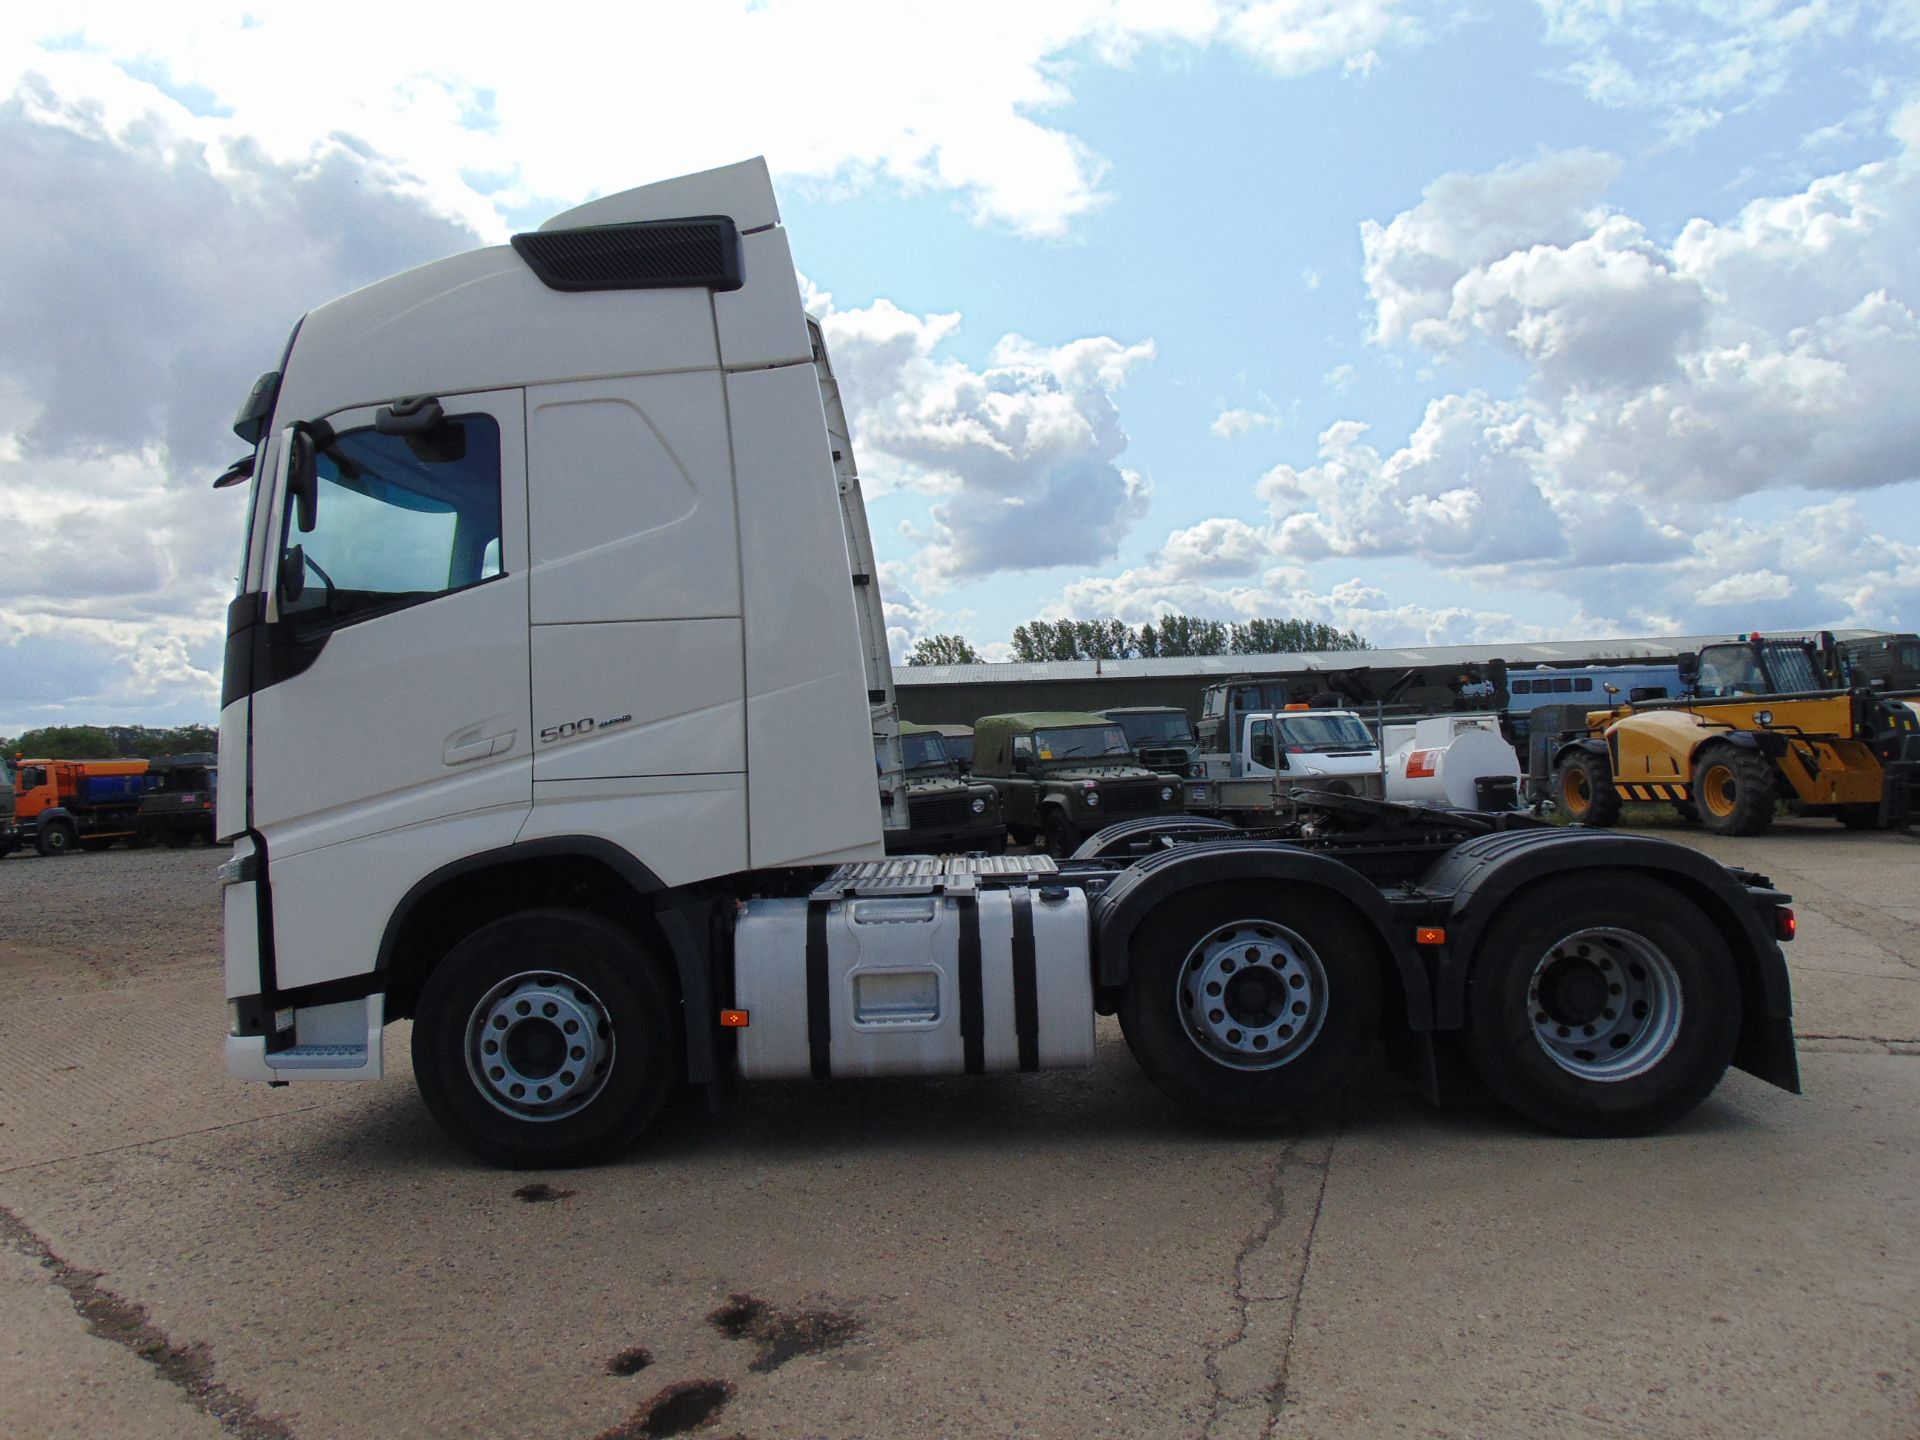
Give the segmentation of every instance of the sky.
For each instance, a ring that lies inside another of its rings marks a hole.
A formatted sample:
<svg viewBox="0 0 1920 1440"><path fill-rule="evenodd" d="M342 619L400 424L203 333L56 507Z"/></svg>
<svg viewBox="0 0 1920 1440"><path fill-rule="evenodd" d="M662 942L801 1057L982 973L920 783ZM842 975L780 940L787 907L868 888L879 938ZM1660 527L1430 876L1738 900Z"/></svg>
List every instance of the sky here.
<svg viewBox="0 0 1920 1440"><path fill-rule="evenodd" d="M1354 630L1377 645L1459 644L1825 627L1920 628L1920 3L1612 0L1091 0L574 6L494 22L425 6L79 4L0 18L0 693L0 735L46 724L212 721L245 494L208 485L241 450L229 423L304 311L399 269L507 237L592 196L764 153L811 309L822 317L853 422L897 659L923 634L962 633L992 660L1029 619L1296 616Z"/></svg>

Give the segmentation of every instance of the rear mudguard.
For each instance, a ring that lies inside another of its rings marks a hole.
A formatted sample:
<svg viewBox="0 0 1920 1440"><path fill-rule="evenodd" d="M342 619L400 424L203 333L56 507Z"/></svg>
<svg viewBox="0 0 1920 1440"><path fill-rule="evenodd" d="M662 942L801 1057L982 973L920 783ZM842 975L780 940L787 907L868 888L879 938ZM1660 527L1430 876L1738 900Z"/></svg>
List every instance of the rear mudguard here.
<svg viewBox="0 0 1920 1440"><path fill-rule="evenodd" d="M1435 1029L1454 1029L1463 1025L1467 987L1478 946L1503 907L1525 888L1548 877L1611 869L1633 870L1669 885L1697 905L1725 942L1742 980L1743 1024L1734 1064L1759 1078L1798 1094L1800 1086L1791 1022L1791 987L1785 959L1774 933L1772 911L1791 899L1756 876L1744 884L1741 876L1691 848L1652 837L1574 829L1526 829L1477 837L1448 850L1423 877L1419 890L1448 905L1447 942L1436 949L1433 1002Z"/></svg>
<svg viewBox="0 0 1920 1440"><path fill-rule="evenodd" d="M1322 854L1283 844L1251 841L1181 845L1142 859L1119 875L1097 899L1095 983L1104 990L1117 990L1127 982L1132 938L1141 923L1164 902L1200 886L1230 882L1284 882L1312 886L1337 895L1374 931L1400 980L1408 1026L1416 1031L1432 1028L1431 988L1413 947L1410 927L1397 923L1382 892L1350 868Z"/></svg>

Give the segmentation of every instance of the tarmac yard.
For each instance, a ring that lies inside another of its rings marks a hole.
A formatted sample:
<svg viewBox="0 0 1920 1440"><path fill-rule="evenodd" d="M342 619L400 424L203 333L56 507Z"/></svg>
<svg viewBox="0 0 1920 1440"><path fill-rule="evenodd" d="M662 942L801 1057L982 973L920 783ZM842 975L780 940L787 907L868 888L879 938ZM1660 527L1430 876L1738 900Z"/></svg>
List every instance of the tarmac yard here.
<svg viewBox="0 0 1920 1440"><path fill-rule="evenodd" d="M1538 1132L1491 1104L1436 1111L1379 1064L1338 1105L1288 1134L1197 1128L1144 1080L1109 1021L1092 1071L937 1081L748 1087L719 1118L685 1105L624 1159L598 1170L530 1175L482 1169L440 1136L412 1085L405 1025L388 1028L385 1081L271 1089L226 1078L214 850L120 852L0 861L0 1435L11 1437L650 1437L1497 1437L1916 1437L1920 1418L1920 844L1808 820L1747 841L1662 832L1768 874L1794 895L1801 936L1790 948L1806 1094L1797 1098L1737 1073L1675 1130L1643 1140L1577 1143Z"/></svg>

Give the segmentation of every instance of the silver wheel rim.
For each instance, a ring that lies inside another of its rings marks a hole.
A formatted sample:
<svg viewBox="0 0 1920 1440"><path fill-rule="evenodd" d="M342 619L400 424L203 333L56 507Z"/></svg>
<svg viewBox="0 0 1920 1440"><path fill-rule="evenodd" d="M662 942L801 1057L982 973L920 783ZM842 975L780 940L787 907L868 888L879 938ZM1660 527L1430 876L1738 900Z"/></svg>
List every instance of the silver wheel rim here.
<svg viewBox="0 0 1920 1440"><path fill-rule="evenodd" d="M603 1089L613 1069L615 1042L610 1015L594 992L576 979L551 972L522 972L494 985L472 1010L465 1031L466 1064L476 1090L497 1109L517 1119L542 1122L563 1119L584 1109Z"/></svg>
<svg viewBox="0 0 1920 1440"><path fill-rule="evenodd" d="M1217 926L1190 949L1176 980L1176 1001L1184 1029L1197 1046L1213 1060L1244 1070L1270 1070L1290 1063L1310 1047L1324 1025L1328 1002L1326 971L1313 948L1298 933L1267 919L1244 919Z"/></svg>
<svg viewBox="0 0 1920 1440"><path fill-rule="evenodd" d="M1607 926L1578 930L1555 943L1532 968L1527 997L1530 1026L1536 1041L1557 1066L1580 1079L1600 1083L1617 1083L1645 1074L1663 1060L1677 1041L1684 1008L1683 993L1677 971L1666 954L1643 935Z"/></svg>

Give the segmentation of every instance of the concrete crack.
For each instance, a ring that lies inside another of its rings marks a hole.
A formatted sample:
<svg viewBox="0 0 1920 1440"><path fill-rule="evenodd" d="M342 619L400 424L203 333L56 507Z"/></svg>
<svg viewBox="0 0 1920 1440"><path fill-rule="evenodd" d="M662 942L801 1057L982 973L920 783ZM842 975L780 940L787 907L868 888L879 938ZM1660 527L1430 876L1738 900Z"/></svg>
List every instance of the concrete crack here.
<svg viewBox="0 0 1920 1440"><path fill-rule="evenodd" d="M1245 1239L1235 1256L1233 1289L1234 1321L1230 1335L1208 1351L1205 1372L1212 1390L1201 1440L1251 1440L1271 1436L1289 1396L1292 1356L1317 1229L1323 1209L1336 1134L1314 1138L1296 1137L1279 1155L1268 1178L1268 1211L1262 1223ZM1311 1196L1287 1194L1290 1180L1301 1171L1313 1173Z"/></svg>
<svg viewBox="0 0 1920 1440"><path fill-rule="evenodd" d="M144 1308L99 1284L100 1272L82 1271L62 1258L12 1210L0 1206L0 1239L28 1258L35 1260L65 1292L93 1335L119 1344L156 1369L160 1377L179 1389L195 1408L216 1420L226 1432L245 1440L294 1440L294 1433L284 1420L262 1414L254 1401L213 1378L213 1362L205 1344L178 1345L151 1320Z"/></svg>

